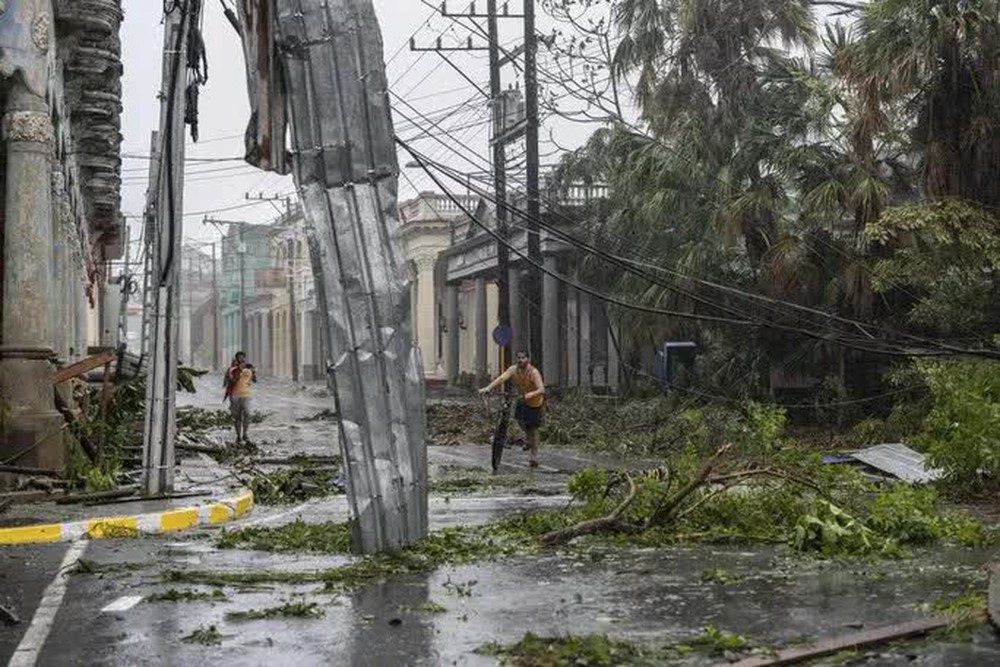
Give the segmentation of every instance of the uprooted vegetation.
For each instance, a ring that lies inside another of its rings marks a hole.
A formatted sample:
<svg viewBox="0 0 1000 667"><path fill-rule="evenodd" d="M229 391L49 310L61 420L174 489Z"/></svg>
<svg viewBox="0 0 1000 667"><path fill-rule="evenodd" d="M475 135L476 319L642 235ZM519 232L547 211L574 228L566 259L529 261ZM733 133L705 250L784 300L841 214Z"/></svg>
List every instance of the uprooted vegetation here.
<svg viewBox="0 0 1000 667"><path fill-rule="evenodd" d="M582 504L563 515L566 524L541 536L542 542L553 547L584 535L607 535L641 544L661 544L693 539L785 544L796 551L828 557L845 556L904 556L908 548L946 541L968 546L984 546L993 537L979 521L942 507L934 488L916 488L900 484L884 488L872 484L850 467L823 465L819 457L790 452L759 460L726 460L732 451L723 447L705 463L693 453L675 458L664 474L646 475L593 469L577 474L569 484L570 491Z"/></svg>

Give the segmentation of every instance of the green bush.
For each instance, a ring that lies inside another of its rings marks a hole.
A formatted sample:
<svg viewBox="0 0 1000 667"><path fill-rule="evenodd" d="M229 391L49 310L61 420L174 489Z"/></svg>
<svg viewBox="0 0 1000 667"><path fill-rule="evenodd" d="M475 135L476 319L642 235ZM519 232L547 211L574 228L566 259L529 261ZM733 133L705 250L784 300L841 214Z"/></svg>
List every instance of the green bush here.
<svg viewBox="0 0 1000 667"><path fill-rule="evenodd" d="M949 490L959 493L973 493L1000 482L1000 366L993 362L979 361L920 362L919 368L930 390L931 408L923 423L923 429L916 442L925 448L932 466L942 469L944 473L944 483Z"/></svg>

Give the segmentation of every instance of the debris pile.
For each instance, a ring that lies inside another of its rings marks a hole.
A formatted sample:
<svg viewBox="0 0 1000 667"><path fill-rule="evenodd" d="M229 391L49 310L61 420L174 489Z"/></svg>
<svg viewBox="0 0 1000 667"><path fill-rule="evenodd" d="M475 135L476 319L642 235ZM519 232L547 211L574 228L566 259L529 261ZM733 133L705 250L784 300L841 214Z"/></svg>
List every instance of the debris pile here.
<svg viewBox="0 0 1000 667"><path fill-rule="evenodd" d="M427 432L429 444L441 446L454 446L464 444L485 444L491 441L496 419L483 406L471 403L435 403L427 405L426 411L427 419Z"/></svg>
<svg viewBox="0 0 1000 667"><path fill-rule="evenodd" d="M327 464L302 462L270 471L259 468L256 464L249 462L239 464L237 475L254 494L255 502L265 505L280 505L297 503L311 498L342 494L345 490L341 465L338 461Z"/></svg>

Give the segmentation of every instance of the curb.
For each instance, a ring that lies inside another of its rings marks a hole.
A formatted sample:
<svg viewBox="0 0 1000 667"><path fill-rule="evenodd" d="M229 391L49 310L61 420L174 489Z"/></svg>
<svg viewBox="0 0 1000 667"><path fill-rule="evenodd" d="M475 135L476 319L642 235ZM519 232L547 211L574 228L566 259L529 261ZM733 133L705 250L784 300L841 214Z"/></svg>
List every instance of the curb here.
<svg viewBox="0 0 1000 667"><path fill-rule="evenodd" d="M0 546L68 542L84 539L127 538L177 532L197 527L222 524L246 515L252 510L254 502L253 492L247 490L233 497L216 501L203 505L139 515L107 517L57 524L44 524L13 528L0 529Z"/></svg>

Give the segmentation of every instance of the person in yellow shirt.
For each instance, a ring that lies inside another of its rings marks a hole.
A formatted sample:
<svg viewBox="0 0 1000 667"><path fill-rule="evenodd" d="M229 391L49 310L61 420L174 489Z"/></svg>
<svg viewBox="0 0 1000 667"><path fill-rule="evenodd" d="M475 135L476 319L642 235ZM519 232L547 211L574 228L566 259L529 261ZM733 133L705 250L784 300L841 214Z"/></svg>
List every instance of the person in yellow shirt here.
<svg viewBox="0 0 1000 667"><path fill-rule="evenodd" d="M252 364L247 363L245 353L241 351L236 354L225 376L225 399L230 400L230 410L233 417L236 434L236 444L250 444L247 434L252 414L251 388L252 384L257 382L256 371Z"/></svg>
<svg viewBox="0 0 1000 667"><path fill-rule="evenodd" d="M515 418L525 433L529 455L529 467L538 467L538 430L542 423L545 400L545 388L541 372L532 365L526 352L520 350L516 356L516 364L511 366L487 386L481 389L480 393L488 393L504 382L512 381L521 395L515 409Z"/></svg>

